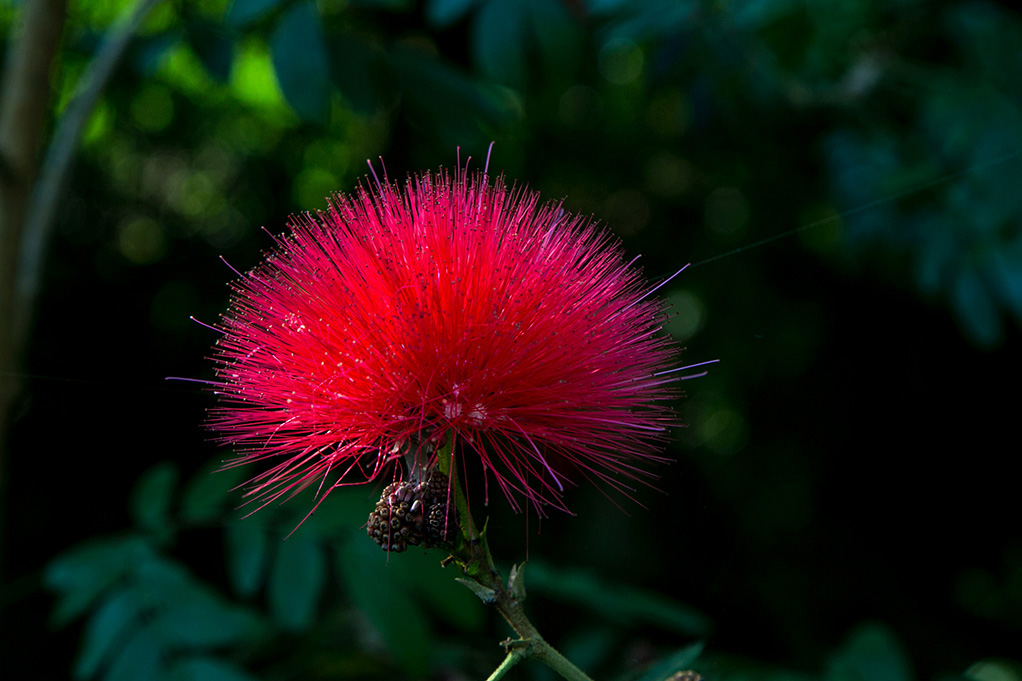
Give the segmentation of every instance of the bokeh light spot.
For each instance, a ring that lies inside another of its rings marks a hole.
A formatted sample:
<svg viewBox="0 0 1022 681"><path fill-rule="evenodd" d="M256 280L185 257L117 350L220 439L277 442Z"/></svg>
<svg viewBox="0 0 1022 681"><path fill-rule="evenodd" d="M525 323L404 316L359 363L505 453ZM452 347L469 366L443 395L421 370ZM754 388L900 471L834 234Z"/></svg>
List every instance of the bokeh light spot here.
<svg viewBox="0 0 1022 681"><path fill-rule="evenodd" d="M247 41L238 48L235 59L230 81L231 89L240 100L254 106L268 110L278 110L283 114L288 111L277 81L269 49L264 45L256 41Z"/></svg>
<svg viewBox="0 0 1022 681"><path fill-rule="evenodd" d="M165 237L163 231L157 222L150 217L137 215L129 217L118 226L118 247L120 252L126 259L135 264L142 265L150 264L159 261L165 253L166 249Z"/></svg>
<svg viewBox="0 0 1022 681"><path fill-rule="evenodd" d="M688 192L693 184L694 171L691 163L685 159L668 152L661 152L652 156L647 162L645 168L645 186L652 193L665 198L676 198Z"/></svg>
<svg viewBox="0 0 1022 681"><path fill-rule="evenodd" d="M132 120L139 129L148 132L157 132L164 129L172 122L174 114L174 103L167 88L157 84L151 84L144 87L133 97L130 107L130 112Z"/></svg>
<svg viewBox="0 0 1022 681"><path fill-rule="evenodd" d="M213 247L217 249L225 249L234 246L244 237L249 228L249 222L245 215L232 206L225 204L221 210L206 216L201 225L201 232L204 239Z"/></svg>
<svg viewBox="0 0 1022 681"><path fill-rule="evenodd" d="M644 62L644 55L640 47L630 40L619 39L610 41L601 49L598 60L600 73L608 82L617 85L626 85L633 82L641 75Z"/></svg>
<svg viewBox="0 0 1022 681"><path fill-rule="evenodd" d="M723 408L713 412L702 422L698 425L702 442L708 449L718 455L727 456L734 454L742 450L748 441L748 426L743 416L734 410Z"/></svg>
<svg viewBox="0 0 1022 681"><path fill-rule="evenodd" d="M704 306L702 300L693 293L683 290L678 290L669 294L666 299L669 306L668 312L670 316L665 326L668 333L679 341L687 340L696 334L702 327L704 315Z"/></svg>
<svg viewBox="0 0 1022 681"><path fill-rule="evenodd" d="M720 187L712 192L707 198L704 205L704 217L707 227L713 232L729 240L733 240L744 236L748 224L750 213L748 201L739 189L732 187Z"/></svg>
<svg viewBox="0 0 1022 681"><path fill-rule="evenodd" d="M82 145L87 146L94 145L108 139L111 131L111 110L109 104L100 99L96 104L92 113L89 118L82 135Z"/></svg>
<svg viewBox="0 0 1022 681"><path fill-rule="evenodd" d="M326 198L339 189L339 182L338 177L328 170L316 167L307 167L299 172L292 185L292 196L295 203L307 210L324 209L328 208Z"/></svg>
<svg viewBox="0 0 1022 681"><path fill-rule="evenodd" d="M572 127L588 128L596 126L601 116L602 105L599 95L592 87L578 85L567 88L560 98L558 111L561 120L566 124Z"/></svg>
<svg viewBox="0 0 1022 681"><path fill-rule="evenodd" d="M196 217L209 211L211 203L219 196L209 173L202 171L186 171L177 176L175 184L176 190L173 203L182 214L191 217Z"/></svg>
<svg viewBox="0 0 1022 681"><path fill-rule="evenodd" d="M649 221L650 211L648 202L642 193L633 189L622 189L610 195L604 203L601 213L613 231L620 235L627 236L632 235L642 230Z"/></svg>
<svg viewBox="0 0 1022 681"><path fill-rule="evenodd" d="M690 104L679 88L664 89L652 96L647 111L647 123L652 132L665 137L676 137L684 133L690 124L692 115Z"/></svg>

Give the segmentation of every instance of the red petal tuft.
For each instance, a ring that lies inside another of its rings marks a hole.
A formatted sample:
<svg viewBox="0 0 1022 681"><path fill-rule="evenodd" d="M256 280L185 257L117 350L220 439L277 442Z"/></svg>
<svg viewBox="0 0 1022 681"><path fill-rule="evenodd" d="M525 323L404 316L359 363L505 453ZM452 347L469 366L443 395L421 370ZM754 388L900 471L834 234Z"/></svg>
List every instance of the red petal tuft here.
<svg viewBox="0 0 1022 681"><path fill-rule="evenodd" d="M452 434L462 446L461 455L477 458L516 508L521 497L541 511L544 504L564 509L563 490L579 476L625 491L627 481L644 475L647 462L660 461L666 429L676 421L667 403L675 394L676 349L661 331L663 308L609 233L553 204L538 205L538 194L460 172L411 178L404 189L386 184L335 197L328 212L298 218L265 261L236 283L215 355L221 400L210 421L224 442L241 447L237 464L268 460L274 465L254 479L250 493L268 502L312 485L326 487L375 479L400 455L400 444L425 440L440 443Z"/></svg>

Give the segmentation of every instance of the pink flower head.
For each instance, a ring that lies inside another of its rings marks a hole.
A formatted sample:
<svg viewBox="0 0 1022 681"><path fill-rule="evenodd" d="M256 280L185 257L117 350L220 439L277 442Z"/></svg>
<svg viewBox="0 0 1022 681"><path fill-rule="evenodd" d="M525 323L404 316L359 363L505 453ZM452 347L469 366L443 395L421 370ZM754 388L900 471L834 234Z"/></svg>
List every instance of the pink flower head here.
<svg viewBox="0 0 1022 681"><path fill-rule="evenodd" d="M564 509L563 490L584 478L629 493L628 481L648 476L645 464L664 460L660 451L675 416L667 404L675 395L676 348L661 331L664 309L612 236L588 220L565 213L557 202L540 205L537 193L458 168L453 177L444 172L411 177L404 188L377 181L373 188L335 196L327 212L299 216L262 263L234 284L231 308L222 318L215 356L221 401L211 420L222 441L239 447L235 464L268 461L273 465L253 479L248 493L267 503L315 484L322 491L380 477L411 449L423 460L453 436L460 467L475 460L518 510L522 498L541 512L545 504Z"/></svg>

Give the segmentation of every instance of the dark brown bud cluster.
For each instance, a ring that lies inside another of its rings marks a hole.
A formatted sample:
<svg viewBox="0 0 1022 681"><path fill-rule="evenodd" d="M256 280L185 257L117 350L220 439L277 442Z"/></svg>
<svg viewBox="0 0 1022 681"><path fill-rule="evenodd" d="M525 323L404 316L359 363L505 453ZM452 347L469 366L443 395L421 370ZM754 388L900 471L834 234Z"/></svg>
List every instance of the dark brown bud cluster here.
<svg viewBox="0 0 1022 681"><path fill-rule="evenodd" d="M438 547L446 544L456 531L456 513L449 495L446 476L434 470L425 481L417 483L406 481L395 482L386 487L367 523L367 534L386 551L403 552L410 546Z"/></svg>

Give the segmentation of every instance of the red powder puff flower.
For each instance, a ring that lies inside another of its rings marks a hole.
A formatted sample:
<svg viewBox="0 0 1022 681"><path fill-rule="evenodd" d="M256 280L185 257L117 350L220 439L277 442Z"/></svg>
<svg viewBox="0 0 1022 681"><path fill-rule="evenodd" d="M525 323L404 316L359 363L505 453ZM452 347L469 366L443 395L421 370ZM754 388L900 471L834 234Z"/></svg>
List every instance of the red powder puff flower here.
<svg viewBox="0 0 1022 681"><path fill-rule="evenodd" d="M444 172L410 178L404 189L377 181L375 188L335 197L328 211L299 217L262 264L237 281L215 353L221 403L210 419L222 441L240 447L236 464L269 461L274 465L254 479L248 493L267 503L315 484L320 490L377 479L412 449L422 460L453 436L462 465L475 459L517 509L522 498L541 512L545 504L564 509L563 490L583 477L627 493L628 481L646 476L644 464L660 461L667 428L676 422L668 403L675 395L676 349L661 331L664 310L612 235L553 203L540 206L535 193L459 169L452 178Z"/></svg>

